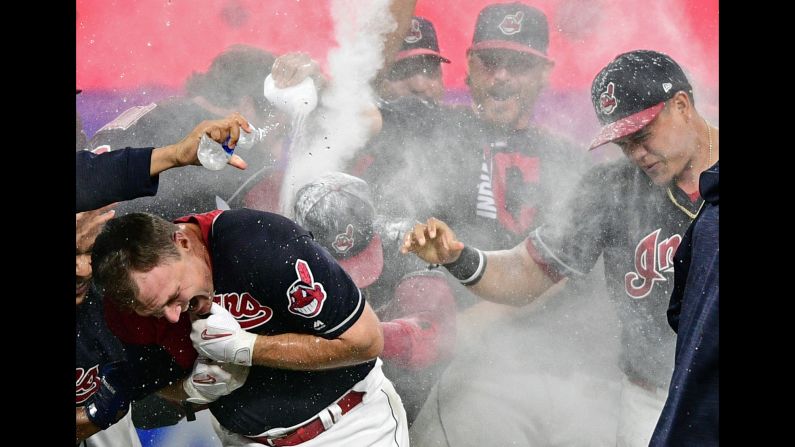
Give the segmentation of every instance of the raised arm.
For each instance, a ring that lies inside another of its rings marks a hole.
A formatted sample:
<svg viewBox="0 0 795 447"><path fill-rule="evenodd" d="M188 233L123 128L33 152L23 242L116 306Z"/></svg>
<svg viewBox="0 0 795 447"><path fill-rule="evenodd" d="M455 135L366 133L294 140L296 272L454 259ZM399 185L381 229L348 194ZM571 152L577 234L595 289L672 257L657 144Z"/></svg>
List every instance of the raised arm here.
<svg viewBox="0 0 795 447"><path fill-rule="evenodd" d="M224 143L229 136L229 146L233 148L238 139L241 127L250 131L249 123L240 115L236 113L222 119L203 121L178 143L158 148L127 148L99 154L83 151L76 151L76 213L99 208L114 202L130 200L140 197L156 195L158 187L158 174L169 169L189 165L200 165L197 154L200 138L204 133L216 141ZM246 162L237 155L233 155L227 163L240 169L247 168Z"/></svg>
<svg viewBox="0 0 795 447"><path fill-rule="evenodd" d="M419 223L405 236L401 252L406 253L412 252L425 261L434 264L444 265L453 275L480 297L497 303L515 305L524 305L531 302L555 284L528 253L524 242L509 250L483 252L471 247L465 247L463 243L457 240L454 231L441 220L430 218L425 224Z"/></svg>

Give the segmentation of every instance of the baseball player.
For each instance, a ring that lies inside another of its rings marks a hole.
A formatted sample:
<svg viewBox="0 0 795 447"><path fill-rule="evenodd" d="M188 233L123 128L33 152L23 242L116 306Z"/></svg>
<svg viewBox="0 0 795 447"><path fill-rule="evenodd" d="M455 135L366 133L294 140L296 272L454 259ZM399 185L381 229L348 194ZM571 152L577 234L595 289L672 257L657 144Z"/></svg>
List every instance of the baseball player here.
<svg viewBox="0 0 795 447"><path fill-rule="evenodd" d="M415 96L427 102L436 103L441 101L445 91L444 84L442 80L442 63L448 64L452 62L440 53L435 29L432 23L423 17L412 17L408 34L403 38L403 42L399 52L395 55L395 60L379 83L378 92L382 100L391 101L408 96Z"/></svg>
<svg viewBox="0 0 795 447"><path fill-rule="evenodd" d="M403 401L410 425L425 401L431 388L451 358L455 340L455 301L447 279L438 271L429 270L418 259L398 255L403 234L412 228L413 222L405 220L390 220L376 215L368 185L361 179L339 172L332 172L301 188L295 198L294 215L297 223L311 232L320 245L328 251L351 277L380 317L384 339L384 350L381 355L387 376L392 380Z"/></svg>
<svg viewBox="0 0 795 447"><path fill-rule="evenodd" d="M719 446L719 242L719 161L700 175L699 188L706 204L685 234L674 259L675 265L674 289L668 311L668 322L677 334L675 365L668 397L650 443L651 447L687 445Z"/></svg>
<svg viewBox="0 0 795 447"><path fill-rule="evenodd" d="M478 16L472 44L467 53L468 71L467 83L472 99L471 107L436 107L409 100L387 103L381 107L383 130L353 161L348 171L362 178L371 185L380 213L392 216L436 216L454 224L464 239L487 249L509 248L522 240L529 230L543 222L543 215L574 183L587 166L587 160L572 142L533 122L537 98L545 86L554 63L548 52L549 34L546 16L538 9L521 3L487 5ZM404 190L407 183L416 184L408 193Z"/></svg>
<svg viewBox="0 0 795 447"><path fill-rule="evenodd" d="M112 220L97 239L92 256L96 280L109 300L104 311L109 327L127 347L159 346L164 363L176 364L177 368L163 368L149 378L164 384L182 377L198 354L207 360L251 366L243 386L208 403L217 433L224 446L287 445L407 445L407 426L401 400L381 371L381 359L376 359L384 344L375 314L349 276L312 238L310 234L281 215L242 209L187 216L173 224L149 214L135 213ZM187 396L194 395L187 385Z"/></svg>
<svg viewBox="0 0 795 447"><path fill-rule="evenodd" d="M95 291L90 289L91 268L88 254L95 238L104 223L114 215L114 211L108 208L78 213L76 219L78 255L76 265L77 286L76 291L76 351L75 355L76 375L76 441L84 446L108 447L113 446L132 447L141 445L128 413L129 400L119 399L112 418L102 421L90 418L87 405L95 401L93 397L101 387L100 383L103 378L108 384L110 370L116 367L125 357L121 344L109 331L102 316L102 303ZM120 419L115 417L118 410L126 414Z"/></svg>
<svg viewBox="0 0 795 447"><path fill-rule="evenodd" d="M442 264L459 280L480 296L496 302L519 305L531 302L564 277L578 277L589 271L600 256L604 257L606 284L611 297L616 304L621 322L623 351L620 366L624 374L617 440L619 446L647 445L666 398L673 362L674 336L665 319L672 284L673 257L685 231L703 204L698 188L698 175L717 161L719 156L718 132L696 110L691 86L679 65L667 55L655 51L637 50L620 55L599 72L592 85L592 102L603 128L591 144L592 149L612 141L620 146L628 159L594 167L582 179L566 206L567 212L560 224L541 227L532 232L527 239L510 250L485 252L462 243L445 223L432 218L406 236L402 250L414 252L428 262Z"/></svg>
<svg viewBox="0 0 795 447"><path fill-rule="evenodd" d="M76 218L76 387L76 440L90 446L136 446L140 444L128 411L131 400L142 398L154 390L145 383L131 380L131 365L127 362L123 347L106 326L103 316L103 301L91 283L92 273L90 254L96 237L104 223L116 215L111 204L103 208L77 213ZM247 123L241 116L234 114L222 120L202 122L178 143L157 148L129 149L99 155L84 151L77 151L76 164L78 173L76 206L78 210L105 205L109 202L155 193L158 186L159 173L172 168L198 162L196 155L200 135L205 134L219 141L236 141L240 126L246 127ZM230 161L240 167L246 167L241 158ZM117 181L120 175L121 181L109 182L108 177L114 177Z"/></svg>

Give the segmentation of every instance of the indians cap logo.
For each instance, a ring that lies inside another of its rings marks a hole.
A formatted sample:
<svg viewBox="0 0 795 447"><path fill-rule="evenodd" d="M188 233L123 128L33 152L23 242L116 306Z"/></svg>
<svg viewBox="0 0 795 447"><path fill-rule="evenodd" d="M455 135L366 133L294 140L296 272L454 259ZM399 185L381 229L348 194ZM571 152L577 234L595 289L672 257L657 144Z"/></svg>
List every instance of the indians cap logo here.
<svg viewBox="0 0 795 447"><path fill-rule="evenodd" d="M348 224L346 228L346 232L342 234L338 234L332 244L332 248L333 247L337 253L346 253L355 243L355 239L353 238L354 232L354 228L352 224Z"/></svg>
<svg viewBox="0 0 795 447"><path fill-rule="evenodd" d="M512 35L520 32L523 18L523 13L524 12L520 11L512 15L506 15L503 19L499 26L499 27L503 34L508 35Z"/></svg>
<svg viewBox="0 0 795 447"><path fill-rule="evenodd" d="M607 86L606 91L601 94L599 100L600 110L602 114L606 115L610 115L614 111L617 106L618 102L614 95L614 89L615 87L613 82L609 82Z"/></svg>
<svg viewBox="0 0 795 447"><path fill-rule="evenodd" d="M410 29L407 36L404 39L405 42L411 44L418 42L422 39L422 35L420 27L420 23L416 19L412 19Z"/></svg>
<svg viewBox="0 0 795 447"><path fill-rule="evenodd" d="M292 313L307 318L311 318L317 316L321 311L327 295L322 284L315 282L310 268L306 261L299 259L295 265L295 269L298 279L290 285L287 291L287 296L289 301L288 310Z"/></svg>

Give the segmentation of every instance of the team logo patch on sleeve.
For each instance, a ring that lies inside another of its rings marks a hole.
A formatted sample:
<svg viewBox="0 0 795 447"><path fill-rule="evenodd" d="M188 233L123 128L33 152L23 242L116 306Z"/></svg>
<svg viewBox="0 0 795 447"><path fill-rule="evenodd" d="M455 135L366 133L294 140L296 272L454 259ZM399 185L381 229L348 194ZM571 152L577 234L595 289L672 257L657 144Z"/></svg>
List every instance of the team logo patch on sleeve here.
<svg viewBox="0 0 795 447"><path fill-rule="evenodd" d="M295 265L295 269L298 279L290 285L287 291L288 303L288 310L292 313L307 318L311 318L317 316L321 311L327 295L322 284L314 281L312 272L307 262L303 260L298 259Z"/></svg>

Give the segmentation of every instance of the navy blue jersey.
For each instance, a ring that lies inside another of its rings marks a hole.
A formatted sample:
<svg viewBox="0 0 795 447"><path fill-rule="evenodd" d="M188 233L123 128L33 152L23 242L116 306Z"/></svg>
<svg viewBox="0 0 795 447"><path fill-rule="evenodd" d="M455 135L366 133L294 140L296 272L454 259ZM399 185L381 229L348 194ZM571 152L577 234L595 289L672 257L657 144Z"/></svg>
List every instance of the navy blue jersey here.
<svg viewBox="0 0 795 447"><path fill-rule="evenodd" d="M529 232L543 221L543 214L553 205L562 201L567 190L574 185L587 166L586 152L564 138L535 125L521 130L500 129L479 119L469 107L443 107L426 104L416 98L397 101L383 108L384 130L364 151L360 152L349 170L371 184L379 212L391 216L411 216L423 221L433 215L454 227L460 240L483 249L506 249L519 243Z"/></svg>
<svg viewBox="0 0 795 447"><path fill-rule="evenodd" d="M675 285L668 312L669 322L678 335L676 345L675 366L668 398L651 441L650 446L677 446L684 445L719 446L718 420L719 404L719 227L719 164L700 174L700 190L707 203L697 218L689 228L675 257Z"/></svg>
<svg viewBox="0 0 795 447"><path fill-rule="evenodd" d="M314 241L309 233L287 218L275 214L247 209L239 209L191 216L177 221L199 223L211 257L215 293L213 301L225 307L247 331L267 335L290 333L312 334L329 339L337 338L357 321L365 307L365 299L351 279L327 251ZM231 394L223 397L210 405L211 412L225 428L240 434L255 435L275 427L288 427L308 419L330 404L367 375L375 364L373 360L359 365L320 371L296 371L257 366L252 367L245 385Z"/></svg>
<svg viewBox="0 0 795 447"><path fill-rule="evenodd" d="M81 212L96 209L114 202L128 200L138 197L154 195L158 191L159 177L150 176L152 147L138 149L132 148L110 153L96 154L86 151L76 151L76 212Z"/></svg>
<svg viewBox="0 0 795 447"><path fill-rule="evenodd" d="M125 358L124 350L120 341L110 332L102 316L102 302L95 289L91 287L85 299L76 309L76 351L75 355L76 375L76 406L84 406L89 397L97 391L99 386L99 373L102 366L113 361L121 360Z"/></svg>
<svg viewBox="0 0 795 447"><path fill-rule="evenodd" d="M566 211L557 225L543 226L529 235L526 246L531 255L554 281L566 276L579 276L590 271L600 256L604 257L606 285L622 324L622 368L629 377L667 389L672 370L675 336L665 318L673 283L673 257L684 233L693 219L679 207L685 208L694 215L703 202L700 198L693 204L684 192L673 185L669 188L655 186L645 174L625 158L619 161L594 167L584 176L567 203Z"/></svg>

